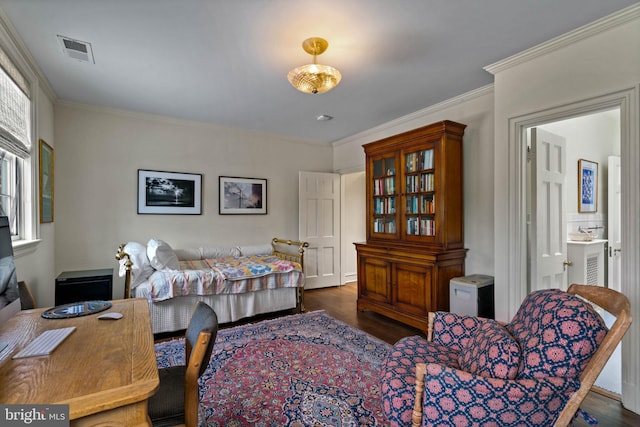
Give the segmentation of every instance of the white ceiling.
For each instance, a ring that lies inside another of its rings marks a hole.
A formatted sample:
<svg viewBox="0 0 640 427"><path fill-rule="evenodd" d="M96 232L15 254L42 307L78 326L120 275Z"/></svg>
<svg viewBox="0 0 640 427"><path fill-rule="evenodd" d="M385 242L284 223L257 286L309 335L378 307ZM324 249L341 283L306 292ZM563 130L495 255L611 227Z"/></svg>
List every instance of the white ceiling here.
<svg viewBox="0 0 640 427"><path fill-rule="evenodd" d="M0 0L0 9L6 14L50 83L58 99L213 123L323 142L336 141L493 82L492 76L482 68L638 2L624 0L222 0ZM332 92L316 95L301 94L288 83L286 76L289 70L313 59L300 48L303 40L311 36L325 37L331 46L317 61L339 68L344 79ZM57 35L92 43L96 64L82 63L63 55ZM324 113L335 118L321 123L315 118Z"/></svg>

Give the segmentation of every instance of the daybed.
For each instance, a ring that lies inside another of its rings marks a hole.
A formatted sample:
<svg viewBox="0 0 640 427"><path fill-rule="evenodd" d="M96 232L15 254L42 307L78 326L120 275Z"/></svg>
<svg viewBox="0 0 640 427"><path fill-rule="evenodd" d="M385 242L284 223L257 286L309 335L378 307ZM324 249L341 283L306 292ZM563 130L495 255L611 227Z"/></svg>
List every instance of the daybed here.
<svg viewBox="0 0 640 427"><path fill-rule="evenodd" d="M120 263L120 276L125 278L125 298L132 297L145 298L149 301L153 333L159 333L186 330L195 301L204 301L216 311L220 323L234 322L240 319L266 313L292 309L298 312L304 311L303 301L304 281L303 266L306 243L274 238L271 243L252 246L224 247L204 247L174 250L164 241L152 238L146 245L136 242L130 242L119 246L116 256Z"/></svg>

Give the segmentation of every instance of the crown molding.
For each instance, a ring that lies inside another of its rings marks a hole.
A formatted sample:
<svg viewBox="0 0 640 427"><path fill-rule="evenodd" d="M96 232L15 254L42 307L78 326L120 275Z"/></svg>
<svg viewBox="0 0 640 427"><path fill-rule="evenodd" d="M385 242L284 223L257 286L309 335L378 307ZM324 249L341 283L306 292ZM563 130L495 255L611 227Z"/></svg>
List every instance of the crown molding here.
<svg viewBox="0 0 640 427"><path fill-rule="evenodd" d="M534 59L601 33L636 19L640 18L640 2L619 11L550 40L502 60L483 68L485 70L494 75L505 70Z"/></svg>
<svg viewBox="0 0 640 427"><path fill-rule="evenodd" d="M19 34L4 11L0 7L0 26L6 33L22 58L21 59L26 63L30 70L36 77L38 85L50 99L54 103L58 96L55 93L48 80L19 35Z"/></svg>
<svg viewBox="0 0 640 427"><path fill-rule="evenodd" d="M303 144L317 146L327 146L325 142L287 136L279 134L257 131L252 129L228 126L212 123L185 119L143 112L93 104L88 104L69 100L57 99L54 104L55 106L84 111L115 116L137 120L142 120L151 121L168 125L206 129L210 131L219 131L241 133L249 135L253 135L259 138L264 138L268 136L272 139L294 144Z"/></svg>
<svg viewBox="0 0 640 427"><path fill-rule="evenodd" d="M429 116L461 103L492 93L494 89L494 84L492 83L442 102L433 105L401 117L367 130L339 140L332 142L334 147L355 142L369 142L374 139L380 139L380 135L386 133L392 135L398 132L398 128L404 128L409 123L422 121L426 120Z"/></svg>

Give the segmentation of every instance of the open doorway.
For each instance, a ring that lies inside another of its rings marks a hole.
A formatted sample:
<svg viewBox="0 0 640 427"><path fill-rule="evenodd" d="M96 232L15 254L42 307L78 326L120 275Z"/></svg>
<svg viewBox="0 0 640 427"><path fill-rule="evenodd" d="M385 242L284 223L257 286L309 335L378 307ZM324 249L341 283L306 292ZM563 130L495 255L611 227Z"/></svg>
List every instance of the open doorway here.
<svg viewBox="0 0 640 427"><path fill-rule="evenodd" d="M535 150L536 138L542 139L538 134L553 135L563 139L565 148L562 156L564 181L562 187L563 200L559 204L562 208L562 227L558 226L555 230L561 229L565 235L558 237L564 245L556 251L563 255L558 269L565 272L560 287L565 289L571 283L591 284L620 290L620 274L607 274L613 270L620 269L619 245L620 225L620 194L619 182L614 178L609 178L611 172L620 175L619 160L621 151L620 124L620 107L542 124L527 129L527 145L530 152ZM550 234L551 226L547 217L536 221L536 201L540 200L536 193L536 155L530 155L527 167L528 194L527 203L528 291L540 288L542 284L530 282L537 280L535 275L537 253L535 236L539 233ZM617 396L622 394L622 373L620 348L618 348L594 385ZM586 162L597 167L594 202L587 210L581 203L582 185L579 167ZM610 325L614 319L606 313L602 313L605 320Z"/></svg>

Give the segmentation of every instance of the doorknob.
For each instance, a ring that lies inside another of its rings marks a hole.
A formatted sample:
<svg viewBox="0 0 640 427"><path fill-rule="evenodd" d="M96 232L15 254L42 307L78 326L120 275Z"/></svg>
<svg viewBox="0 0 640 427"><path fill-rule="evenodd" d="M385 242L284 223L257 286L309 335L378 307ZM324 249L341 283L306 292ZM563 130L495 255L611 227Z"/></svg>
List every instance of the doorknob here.
<svg viewBox="0 0 640 427"><path fill-rule="evenodd" d="M564 260L562 264L563 266L563 271L566 271L566 267L568 266L572 266L574 264L570 261L565 260L565 262Z"/></svg>
<svg viewBox="0 0 640 427"><path fill-rule="evenodd" d="M609 255L610 257L614 256L619 253L621 252L621 248L612 248L610 245L609 248Z"/></svg>

